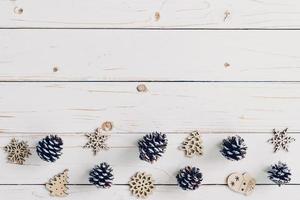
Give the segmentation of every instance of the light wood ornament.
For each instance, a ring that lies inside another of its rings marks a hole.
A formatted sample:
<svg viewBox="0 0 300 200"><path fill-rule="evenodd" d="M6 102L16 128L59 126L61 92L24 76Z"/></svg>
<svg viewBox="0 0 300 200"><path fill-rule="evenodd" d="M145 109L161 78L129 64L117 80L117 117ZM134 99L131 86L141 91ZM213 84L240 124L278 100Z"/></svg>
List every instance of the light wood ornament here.
<svg viewBox="0 0 300 200"><path fill-rule="evenodd" d="M232 173L232 174L228 176L227 181L228 187L232 190L236 192L241 193L245 195L250 195L253 191L255 188L256 183L255 179L251 177L249 173L242 173L244 174L238 173Z"/></svg>
<svg viewBox="0 0 300 200"><path fill-rule="evenodd" d="M203 154L202 138L201 137L198 131L194 131L184 140L179 148L179 149L184 151L185 155L188 157L194 157L192 156L197 155L199 156Z"/></svg>
<svg viewBox="0 0 300 200"><path fill-rule="evenodd" d="M132 176L130 181L129 182L129 187L132 194L138 198L146 198L153 192L154 188L154 181L151 175L147 174L144 172L138 172L133 176Z"/></svg>
<svg viewBox="0 0 300 200"><path fill-rule="evenodd" d="M67 185L68 183L68 168L61 173L56 175L51 179L50 179L48 183L46 183L46 187L49 191L51 196L62 197L64 197L68 195L67 191L68 189Z"/></svg>

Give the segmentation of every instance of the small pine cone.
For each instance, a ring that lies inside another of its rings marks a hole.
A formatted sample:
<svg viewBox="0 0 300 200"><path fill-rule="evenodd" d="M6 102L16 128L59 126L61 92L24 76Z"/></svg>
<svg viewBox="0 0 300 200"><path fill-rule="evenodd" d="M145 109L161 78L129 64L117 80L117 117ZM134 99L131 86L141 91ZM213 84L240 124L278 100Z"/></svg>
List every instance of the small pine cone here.
<svg viewBox="0 0 300 200"><path fill-rule="evenodd" d="M228 139L224 139L222 143L220 152L221 152L223 156L229 160L233 161L237 161L242 159L245 158L247 147L244 141L244 139L237 135L236 136L232 136L227 138Z"/></svg>
<svg viewBox="0 0 300 200"><path fill-rule="evenodd" d="M49 162L53 162L57 160L62 154L61 150L63 149L62 144L63 146L63 142L61 138L56 135L50 135L39 141L37 146L36 149L37 153L42 160Z"/></svg>
<svg viewBox="0 0 300 200"><path fill-rule="evenodd" d="M202 173L201 173L199 168L187 166L187 167L184 168L180 170L176 177L178 184L183 190L193 190L197 189L200 185L203 179L202 177Z"/></svg>
<svg viewBox="0 0 300 200"><path fill-rule="evenodd" d="M198 188L200 186L203 179L202 174L199 168L187 166L187 167L184 168L180 170L176 177L177 179L178 185L184 190L194 190Z"/></svg>
<svg viewBox="0 0 300 200"><path fill-rule="evenodd" d="M286 184L290 182L291 180L291 171L286 164L279 161L277 164L271 165L270 169L268 171L269 176L268 176L270 180L279 185L280 186L284 184Z"/></svg>
<svg viewBox="0 0 300 200"><path fill-rule="evenodd" d="M155 132L145 135L140 141L139 139L138 145L140 154L139 157L142 160L152 163L162 156L162 154L165 152L167 145L168 140L167 142L166 134L158 133L159 132Z"/></svg>
<svg viewBox="0 0 300 200"><path fill-rule="evenodd" d="M107 188L111 187L114 177L112 173L113 171L112 167L108 164L104 162L105 163L101 163L93 168L90 172L89 175L90 175L89 182L95 185L100 188Z"/></svg>

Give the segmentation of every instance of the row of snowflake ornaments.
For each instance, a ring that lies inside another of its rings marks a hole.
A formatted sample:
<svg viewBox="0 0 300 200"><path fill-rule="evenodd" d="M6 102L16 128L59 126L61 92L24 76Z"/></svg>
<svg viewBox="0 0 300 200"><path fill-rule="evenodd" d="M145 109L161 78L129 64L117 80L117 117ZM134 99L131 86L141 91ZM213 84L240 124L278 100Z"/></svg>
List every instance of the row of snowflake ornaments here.
<svg viewBox="0 0 300 200"><path fill-rule="evenodd" d="M152 163L162 156L166 149L168 142L166 134L155 132L146 135L138 141L139 159ZM55 162L62 155L63 143L62 139L56 135L50 135L39 141L36 147L36 152L41 159L48 162ZM237 135L226 138L222 141L220 153L227 159L233 161L238 161L246 157L247 147L243 138ZM142 172L138 172L133 176L129 182L130 191L138 198L144 198L151 194L154 189L154 181L151 175ZM179 186L184 190L195 190L200 186L203 179L203 176L199 168L188 166L179 171L176 177ZM94 167L90 172L89 182L95 185L99 188L110 188L114 179L112 166L104 162ZM256 181L247 173L234 173L228 176L227 181L228 187L234 191L247 195L251 194L255 187ZM3 147L8 154L8 162L22 165L31 153L27 143L23 141L20 142L13 138L8 146ZM291 173L289 168L285 163L279 162L271 166L267 172L271 181L279 185L286 184L291 181ZM198 131L193 131L185 140L180 147L189 158L195 155L202 155L203 149L201 136ZM45 185L52 196L67 196L68 170L65 171L55 176ZM106 141L110 135L103 131L99 128L95 132L87 134L88 142L84 147L91 148L95 154L101 150L108 149ZM296 140L287 135L287 129L280 131L273 129L274 136L268 141L274 145L274 153L281 149L288 151L288 144Z"/></svg>

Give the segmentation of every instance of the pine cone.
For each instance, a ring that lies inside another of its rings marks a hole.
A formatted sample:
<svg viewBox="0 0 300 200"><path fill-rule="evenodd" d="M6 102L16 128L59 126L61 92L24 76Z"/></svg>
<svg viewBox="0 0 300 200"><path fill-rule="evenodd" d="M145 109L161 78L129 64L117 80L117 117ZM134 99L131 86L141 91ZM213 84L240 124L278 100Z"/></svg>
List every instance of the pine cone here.
<svg viewBox="0 0 300 200"><path fill-rule="evenodd" d="M290 182L291 180L290 175L291 177L291 171L286 164L279 161L277 164L271 165L270 169L268 171L269 176L268 176L270 180L279 185L280 186L284 184L286 184Z"/></svg>
<svg viewBox="0 0 300 200"><path fill-rule="evenodd" d="M193 190L197 189L200 185L203 179L202 177L202 173L201 173L199 168L187 166L187 167L184 168L180 170L176 177L177 179L178 185L184 190Z"/></svg>
<svg viewBox="0 0 300 200"><path fill-rule="evenodd" d="M158 133L159 132L155 132L145 135L138 143L138 144L140 155L139 154L140 159L148 162L152 163L162 156L162 155L165 151L167 146L167 141L166 134Z"/></svg>
<svg viewBox="0 0 300 200"><path fill-rule="evenodd" d="M100 188L107 188L111 187L112 183L112 182L114 178L112 173L113 171L112 167L108 164L104 162L105 163L99 163L101 164L96 166L90 171L89 176L90 174L89 182L95 185Z"/></svg>
<svg viewBox="0 0 300 200"><path fill-rule="evenodd" d="M56 135L50 135L39 141L39 142L36 148L37 153L41 159L42 159L48 162L53 162L57 160L62 154L61 150L63 149L62 144L63 146L63 142L61 138Z"/></svg>
<svg viewBox="0 0 300 200"><path fill-rule="evenodd" d="M222 147L220 151L225 158L232 161L237 161L242 159L245 158L247 147L245 143L244 144L244 139L237 135L236 136L232 136L227 138L228 139L224 139L222 143Z"/></svg>

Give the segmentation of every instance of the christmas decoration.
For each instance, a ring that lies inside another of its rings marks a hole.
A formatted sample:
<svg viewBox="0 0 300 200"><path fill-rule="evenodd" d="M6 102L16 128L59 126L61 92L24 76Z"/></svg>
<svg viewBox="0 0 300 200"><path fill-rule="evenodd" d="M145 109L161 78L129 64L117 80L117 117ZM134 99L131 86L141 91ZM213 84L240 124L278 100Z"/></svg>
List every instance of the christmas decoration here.
<svg viewBox="0 0 300 200"><path fill-rule="evenodd" d="M273 134L274 134L273 138L269 139L268 142L272 144L274 144L274 150L275 154L278 150L282 149L286 151L288 151L289 143L290 143L296 140L295 139L289 136L287 136L287 128L282 131L275 131L277 130L273 129Z"/></svg>
<svg viewBox="0 0 300 200"><path fill-rule="evenodd" d="M161 133L155 132L145 135L141 140L139 140L138 144L140 155L139 154L140 159L148 162L152 163L162 156L162 155L165 151L167 146L167 140L166 135Z"/></svg>
<svg viewBox="0 0 300 200"><path fill-rule="evenodd" d="M89 175L90 175L89 182L95 185L100 188L107 188L111 187L112 183L112 182L114 179L114 177L112 173L113 171L112 167L108 164L104 162L105 163L101 163L93 168L90 172Z"/></svg>
<svg viewBox="0 0 300 200"><path fill-rule="evenodd" d="M195 155L202 155L203 153L202 140L200 135L197 131L193 131L185 140L179 148L179 149L184 151L186 156L189 157L193 157Z"/></svg>
<svg viewBox="0 0 300 200"><path fill-rule="evenodd" d="M109 148L106 143L105 143L108 138L108 135L104 133L103 134L99 128L94 131L96 132L86 134L86 136L88 139L88 141L84 147L85 148L91 148L95 156L100 150L108 150Z"/></svg>
<svg viewBox="0 0 300 200"><path fill-rule="evenodd" d="M245 195L249 195L254 191L256 183L255 179L251 177L249 173L244 173L242 174L238 173L234 173L230 175L229 175L227 179L227 183L229 188L234 191Z"/></svg>
<svg viewBox="0 0 300 200"><path fill-rule="evenodd" d="M42 160L49 162L54 162L62 155L63 143L62 139L56 135L50 135L39 141L39 142L36 148L37 152L37 153Z"/></svg>
<svg viewBox="0 0 300 200"><path fill-rule="evenodd" d="M221 147L221 152L223 156L229 160L233 161L237 161L242 159L245 158L247 147L245 143L244 144L244 139L237 135L235 136L231 136L226 139L223 140Z"/></svg>
<svg viewBox="0 0 300 200"><path fill-rule="evenodd" d="M281 185L289 183L291 180L291 175L292 175L290 171L291 171L286 164L279 161L277 164L271 165L270 169L268 171L269 176L268 176L270 180L277 184L277 185L281 186Z"/></svg>
<svg viewBox="0 0 300 200"><path fill-rule="evenodd" d="M46 184L46 188L50 191L50 195L53 196L59 197L63 197L68 195L67 191L68 189L67 185L68 183L68 170L66 169L61 173L55 176L47 183Z"/></svg>
<svg viewBox="0 0 300 200"><path fill-rule="evenodd" d="M153 192L154 188L154 181L151 175L149 175L143 172L139 172L132 176L130 181L129 184L130 190L134 196L135 196L138 198L145 198Z"/></svg>
<svg viewBox="0 0 300 200"><path fill-rule="evenodd" d="M193 190L197 189L200 185L203 179L202 174L199 168L187 166L186 168L180 169L180 170L176 177L177 179L178 185L184 190Z"/></svg>
<svg viewBox="0 0 300 200"><path fill-rule="evenodd" d="M29 155L31 155L27 142L22 141L20 142L14 138L13 138L8 145L4 147L5 152L9 153L8 154L7 158L10 163L18 164L23 165L27 157L28 159Z"/></svg>

